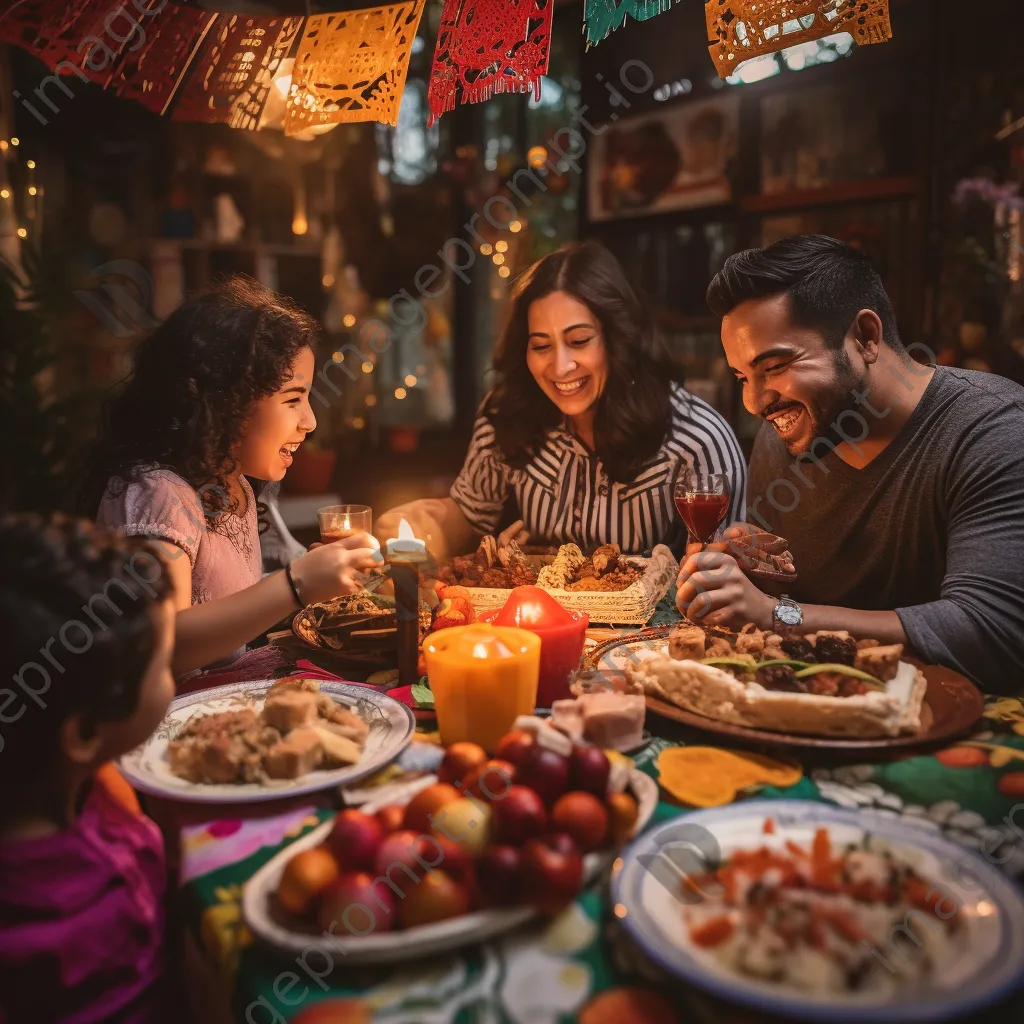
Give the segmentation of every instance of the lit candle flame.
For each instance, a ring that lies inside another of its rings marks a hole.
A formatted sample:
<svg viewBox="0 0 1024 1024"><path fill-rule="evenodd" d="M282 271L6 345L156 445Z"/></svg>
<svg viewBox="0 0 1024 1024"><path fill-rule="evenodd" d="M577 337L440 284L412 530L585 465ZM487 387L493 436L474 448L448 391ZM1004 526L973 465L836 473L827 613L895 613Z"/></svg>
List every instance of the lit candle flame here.
<svg viewBox="0 0 1024 1024"><path fill-rule="evenodd" d="M412 528L404 517L400 519L398 530L398 540L412 540L416 539Z"/></svg>

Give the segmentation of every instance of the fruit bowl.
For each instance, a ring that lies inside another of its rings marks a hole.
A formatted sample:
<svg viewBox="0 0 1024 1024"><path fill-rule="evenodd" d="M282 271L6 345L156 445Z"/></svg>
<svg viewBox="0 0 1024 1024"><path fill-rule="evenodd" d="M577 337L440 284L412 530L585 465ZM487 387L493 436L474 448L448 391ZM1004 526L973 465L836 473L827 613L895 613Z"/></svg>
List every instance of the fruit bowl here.
<svg viewBox="0 0 1024 1024"><path fill-rule="evenodd" d="M264 945L291 958L315 952L337 966L373 963L384 964L408 961L479 943L518 928L540 915L534 904L480 909L429 924L355 936L341 929L332 935L321 930L312 919L285 911L276 895L288 863L299 854L322 847L331 835L336 823L330 820L284 849L258 871L244 887L242 902L243 920L256 939ZM649 776L633 768L629 773L627 788L638 804L638 817L629 838L637 837L649 821L658 801L657 783ZM584 886L610 867L617 852L613 847L586 854L583 858L583 882ZM404 795L406 801L439 781L433 774L410 784ZM359 810L374 815L383 807L395 803L393 795L364 804Z"/></svg>

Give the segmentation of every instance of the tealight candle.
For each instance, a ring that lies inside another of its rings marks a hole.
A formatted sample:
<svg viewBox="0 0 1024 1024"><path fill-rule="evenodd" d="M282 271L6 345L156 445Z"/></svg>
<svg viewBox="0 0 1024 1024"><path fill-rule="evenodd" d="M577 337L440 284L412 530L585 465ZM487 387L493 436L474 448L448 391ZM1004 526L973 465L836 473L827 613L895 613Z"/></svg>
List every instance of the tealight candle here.
<svg viewBox="0 0 1024 1024"><path fill-rule="evenodd" d="M400 519L397 538L388 539L386 543L386 552L388 557L395 555L421 555L426 553L426 545L424 541L416 538L412 529L404 517Z"/></svg>

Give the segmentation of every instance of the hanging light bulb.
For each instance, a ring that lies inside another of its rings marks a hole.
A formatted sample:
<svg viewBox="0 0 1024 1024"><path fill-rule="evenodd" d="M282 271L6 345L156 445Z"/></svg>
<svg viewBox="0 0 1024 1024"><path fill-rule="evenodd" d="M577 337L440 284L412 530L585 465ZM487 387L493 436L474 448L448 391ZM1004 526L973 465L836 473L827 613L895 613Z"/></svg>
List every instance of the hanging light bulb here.
<svg viewBox="0 0 1024 1024"><path fill-rule="evenodd" d="M306 198L306 194L304 184L300 181L296 186L294 200L294 205L292 227L293 234L297 236L302 236L306 234L308 230L308 224Z"/></svg>
<svg viewBox="0 0 1024 1024"><path fill-rule="evenodd" d="M285 58L280 61L272 72L271 87L268 91L259 126L260 130L269 129L284 131L289 99L294 103L298 97L299 89L294 80L295 58ZM336 123L311 126L289 137L302 141L309 141L336 128ZM307 92L303 98L303 105L312 110L316 110L316 98ZM337 109L337 104L332 102L324 107L325 110Z"/></svg>

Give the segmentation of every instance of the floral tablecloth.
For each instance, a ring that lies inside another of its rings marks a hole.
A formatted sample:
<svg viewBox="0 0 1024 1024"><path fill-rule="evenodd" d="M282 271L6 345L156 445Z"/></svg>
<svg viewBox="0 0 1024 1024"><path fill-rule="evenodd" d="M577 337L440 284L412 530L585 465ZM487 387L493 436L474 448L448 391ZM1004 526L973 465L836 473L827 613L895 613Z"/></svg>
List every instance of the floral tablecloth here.
<svg viewBox="0 0 1024 1024"><path fill-rule="evenodd" d="M767 1017L723 1005L663 975L631 944L608 911L601 884L585 892L569 910L547 924L520 931L483 946L396 968L344 968L323 979L324 963L311 962L309 968L258 947L242 922L239 903L243 885L270 857L334 813L325 796L264 817L234 816L187 825L180 831L181 917L207 964L213 965L233 1020L259 1024L287 1022L322 1000L341 1000L327 1021L382 1021L412 1024L471 1022L478 1024L544 1024L577 1019L585 1024L767 1021ZM763 788L759 797L826 801L910 820L979 851L1017 880L1024 880L1024 699L991 698L977 733L944 750L883 763L853 764L803 759L804 777L789 789ZM656 758L666 746L708 742L708 737L652 716L647 725L657 736L635 759L637 766L657 778ZM1012 1000L973 1020L1016 1020ZM687 811L665 798L658 804L652 824Z"/></svg>

